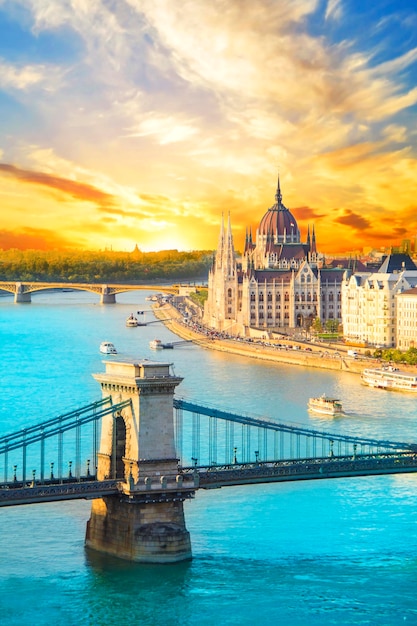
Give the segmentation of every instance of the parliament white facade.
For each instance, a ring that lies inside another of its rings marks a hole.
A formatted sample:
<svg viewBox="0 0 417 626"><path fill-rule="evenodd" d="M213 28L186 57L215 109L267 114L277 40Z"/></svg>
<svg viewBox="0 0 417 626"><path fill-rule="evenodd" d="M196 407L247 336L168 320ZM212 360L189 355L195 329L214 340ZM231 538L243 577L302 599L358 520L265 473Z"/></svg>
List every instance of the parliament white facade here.
<svg viewBox="0 0 417 626"><path fill-rule="evenodd" d="M218 247L208 276L208 295L204 312L204 323L211 328L233 334L249 335L252 329L271 331L284 331L297 328L308 328L317 317L323 324L328 320L341 321L342 310L341 305L342 295L341 290L344 268L324 267L322 258L317 249L315 231L308 229L306 240L303 244L295 217L283 204L279 180L274 203L263 216L253 239L252 229L247 230L244 251L241 259L237 259L234 247L230 215L226 226L222 217Z"/></svg>

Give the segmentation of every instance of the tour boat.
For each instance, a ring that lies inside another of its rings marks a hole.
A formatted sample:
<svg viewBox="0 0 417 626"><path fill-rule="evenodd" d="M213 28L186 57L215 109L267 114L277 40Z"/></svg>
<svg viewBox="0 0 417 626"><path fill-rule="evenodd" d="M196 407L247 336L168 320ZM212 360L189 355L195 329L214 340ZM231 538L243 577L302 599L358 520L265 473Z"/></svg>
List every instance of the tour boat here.
<svg viewBox="0 0 417 626"><path fill-rule="evenodd" d="M328 415L338 415L343 413L341 401L338 399L326 396L326 394L322 394L320 397L310 398L308 404L308 409L317 413Z"/></svg>
<svg viewBox="0 0 417 626"><path fill-rule="evenodd" d="M371 387L389 390L405 391L417 393L417 375L399 370L399 369L392 366L387 366L377 369L364 369L361 375L361 379L364 384Z"/></svg>
<svg viewBox="0 0 417 626"><path fill-rule="evenodd" d="M159 339L155 339L149 342L149 344L150 348L155 349L163 349L163 345L161 340Z"/></svg>
<svg viewBox="0 0 417 626"><path fill-rule="evenodd" d="M117 351L113 343L104 341L100 345L100 352L104 354L117 354Z"/></svg>
<svg viewBox="0 0 417 626"><path fill-rule="evenodd" d="M126 327L137 327L138 325L138 321L136 317L132 314L127 318L126 323Z"/></svg>

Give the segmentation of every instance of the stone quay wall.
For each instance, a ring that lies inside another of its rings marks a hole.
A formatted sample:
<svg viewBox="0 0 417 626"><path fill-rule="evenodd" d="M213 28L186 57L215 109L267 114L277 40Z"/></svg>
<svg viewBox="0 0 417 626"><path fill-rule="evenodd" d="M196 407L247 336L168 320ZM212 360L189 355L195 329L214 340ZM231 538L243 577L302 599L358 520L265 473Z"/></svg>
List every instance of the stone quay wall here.
<svg viewBox="0 0 417 626"><path fill-rule="evenodd" d="M292 346L296 345L301 349L281 348L267 346L254 342L225 339L211 338L194 330L188 325L182 323L182 315L171 305L165 304L161 306L155 306L153 310L156 317L162 321L174 333L183 339L192 341L202 347L267 361L271 361L306 367L343 371L359 374L367 367L380 367L380 362L374 359L362 357L354 358L347 355L347 351L342 351L338 348L333 348L318 344L309 344L311 351L305 350L306 345L292 340L278 340L281 345L287 344ZM338 351L340 356L335 355Z"/></svg>

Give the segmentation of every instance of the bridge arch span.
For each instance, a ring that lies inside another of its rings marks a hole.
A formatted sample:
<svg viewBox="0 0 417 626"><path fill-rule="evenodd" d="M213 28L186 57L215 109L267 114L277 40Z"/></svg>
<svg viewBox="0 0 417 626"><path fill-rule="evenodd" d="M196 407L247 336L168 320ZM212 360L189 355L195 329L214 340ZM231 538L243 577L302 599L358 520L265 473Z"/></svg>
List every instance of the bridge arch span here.
<svg viewBox="0 0 417 626"><path fill-rule="evenodd" d="M61 290L70 289L76 291L90 292L99 295L101 304L111 304L116 303L116 294L132 291L144 290L161 292L174 294L178 293L178 285L157 285L141 284L139 285L115 283L117 284L55 282L24 282L0 281L0 290L14 294L14 299L15 303L31 303L31 293L53 290Z"/></svg>

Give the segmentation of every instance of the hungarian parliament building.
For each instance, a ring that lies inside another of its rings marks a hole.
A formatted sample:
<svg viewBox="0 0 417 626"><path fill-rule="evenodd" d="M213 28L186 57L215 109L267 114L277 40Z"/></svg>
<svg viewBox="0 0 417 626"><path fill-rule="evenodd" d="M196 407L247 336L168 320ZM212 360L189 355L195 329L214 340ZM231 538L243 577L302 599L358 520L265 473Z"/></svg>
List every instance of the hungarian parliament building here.
<svg viewBox="0 0 417 626"><path fill-rule="evenodd" d="M252 229L247 230L242 257L238 259L234 247L230 215L226 226L222 218L218 245L208 277L208 295L204 311L204 322L208 327L235 335L247 336L255 329L266 331L287 332L291 329L301 328L308 329L317 317L324 326L329 319L337 324L346 322L352 339L384 345L395 345L396 341L393 318L389 337L385 337L387 301L392 308L395 296L417 286L417 268L409 256L399 254L397 259L392 258L380 267L382 271L369 270L359 262L342 260L326 264L317 247L315 228L308 229L304 244L295 217L284 204L279 179L274 202L262 218L253 238ZM365 290L368 295L377 284L385 295L385 318L377 337L366 337L374 321L361 319L360 295L352 294Z"/></svg>

